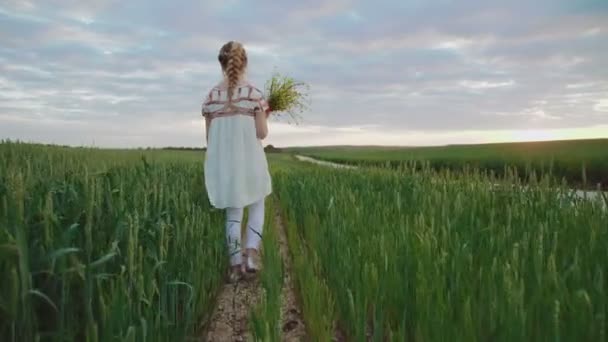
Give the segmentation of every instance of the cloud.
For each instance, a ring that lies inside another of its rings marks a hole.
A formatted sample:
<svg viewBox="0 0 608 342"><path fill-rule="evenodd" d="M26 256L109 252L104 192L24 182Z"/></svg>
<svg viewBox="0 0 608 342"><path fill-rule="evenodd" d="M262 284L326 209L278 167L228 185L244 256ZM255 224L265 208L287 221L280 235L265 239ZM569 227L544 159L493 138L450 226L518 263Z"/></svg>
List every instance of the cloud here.
<svg viewBox="0 0 608 342"><path fill-rule="evenodd" d="M0 120L0 137L15 136L80 143L143 145L202 145L199 106L204 93L222 77L216 54L225 40L242 40L249 52L249 78L260 87L275 69L311 84L312 111L304 114L305 124L296 128L283 123L273 123L278 144L291 144L313 136L316 142L375 141L412 143L407 134L414 134L420 143L465 139L461 132L582 129L607 125L608 67L608 7L603 2L554 0L498 2L494 1L383 1L379 2L318 0L302 3L261 0L254 4L242 1L207 1L161 2L100 0L93 3L65 0L41 2L9 0L0 4Z"/></svg>
<svg viewBox="0 0 608 342"><path fill-rule="evenodd" d="M464 80L460 82L461 86L475 90L482 89L489 89L496 88L509 87L515 85L515 81L513 80L493 82L487 81L478 81L468 80Z"/></svg>
<svg viewBox="0 0 608 342"><path fill-rule="evenodd" d="M597 102L593 107L595 111L600 112L608 112L608 99L601 99L597 101Z"/></svg>

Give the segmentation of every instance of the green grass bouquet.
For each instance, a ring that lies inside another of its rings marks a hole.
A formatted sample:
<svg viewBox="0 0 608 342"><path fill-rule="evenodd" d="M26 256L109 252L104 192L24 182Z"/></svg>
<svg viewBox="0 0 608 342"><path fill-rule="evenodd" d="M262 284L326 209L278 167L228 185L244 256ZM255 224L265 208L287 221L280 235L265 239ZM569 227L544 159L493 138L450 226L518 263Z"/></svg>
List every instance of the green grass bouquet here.
<svg viewBox="0 0 608 342"><path fill-rule="evenodd" d="M299 123L302 119L301 115L308 107L310 102L308 92L309 86L290 77L284 76L276 72L266 84L266 88L267 100L270 108L268 112L279 116L287 114L289 122Z"/></svg>

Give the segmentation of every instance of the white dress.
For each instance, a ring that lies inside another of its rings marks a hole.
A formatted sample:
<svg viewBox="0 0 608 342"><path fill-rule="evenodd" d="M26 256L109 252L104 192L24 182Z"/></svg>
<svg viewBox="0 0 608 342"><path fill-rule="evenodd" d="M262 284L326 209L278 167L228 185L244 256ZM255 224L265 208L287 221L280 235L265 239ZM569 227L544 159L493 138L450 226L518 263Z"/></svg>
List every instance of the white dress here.
<svg viewBox="0 0 608 342"><path fill-rule="evenodd" d="M263 199L273 191L266 157L261 140L257 139L255 124L255 107L266 110L268 106L263 96L262 92L243 80L234 91L232 103L228 104L227 86L224 82L213 88L203 104L202 112L204 116L211 118L204 169L205 184L210 202L215 208L242 208Z"/></svg>

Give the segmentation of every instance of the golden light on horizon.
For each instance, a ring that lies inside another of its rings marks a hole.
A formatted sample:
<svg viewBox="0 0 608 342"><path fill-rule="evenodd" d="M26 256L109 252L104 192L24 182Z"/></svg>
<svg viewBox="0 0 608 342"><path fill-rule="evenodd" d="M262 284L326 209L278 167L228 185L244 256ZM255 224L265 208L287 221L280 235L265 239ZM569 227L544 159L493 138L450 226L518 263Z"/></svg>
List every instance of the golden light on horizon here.
<svg viewBox="0 0 608 342"><path fill-rule="evenodd" d="M309 126L305 125L299 126L292 126L282 123L271 122L273 136L269 139L269 143L279 146L284 145L300 146L315 145L370 145L403 146L426 146L456 144L474 144L565 140L608 138L608 125L573 128L551 129L487 130L422 131L413 130L409 131L387 131L372 127L337 127Z"/></svg>
<svg viewBox="0 0 608 342"><path fill-rule="evenodd" d="M594 127L575 128L553 129L541 129L519 130L492 131L487 134L489 140L504 142L526 142L539 141L562 140L583 139L606 138L608 137L608 127L604 126L596 126Z"/></svg>
<svg viewBox="0 0 608 342"><path fill-rule="evenodd" d="M545 130L530 130L526 131L514 131L512 139L514 141L537 141L552 140L556 140L560 139L559 135L554 132L549 131Z"/></svg>

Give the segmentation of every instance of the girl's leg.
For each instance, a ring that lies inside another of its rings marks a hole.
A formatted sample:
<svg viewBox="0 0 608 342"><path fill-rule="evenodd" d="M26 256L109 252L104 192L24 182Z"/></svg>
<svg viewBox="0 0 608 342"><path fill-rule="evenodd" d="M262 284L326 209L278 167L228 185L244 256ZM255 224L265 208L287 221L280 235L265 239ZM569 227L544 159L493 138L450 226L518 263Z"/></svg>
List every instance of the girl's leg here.
<svg viewBox="0 0 608 342"><path fill-rule="evenodd" d="M254 249L258 251L262 237L264 222L265 210L264 199L259 201L252 204L248 207L248 218L247 227L246 242L245 246L247 250Z"/></svg>
<svg viewBox="0 0 608 342"><path fill-rule="evenodd" d="M241 224L243 213L243 208L227 208L226 211L226 235L231 266L241 265L242 261L241 240Z"/></svg>

